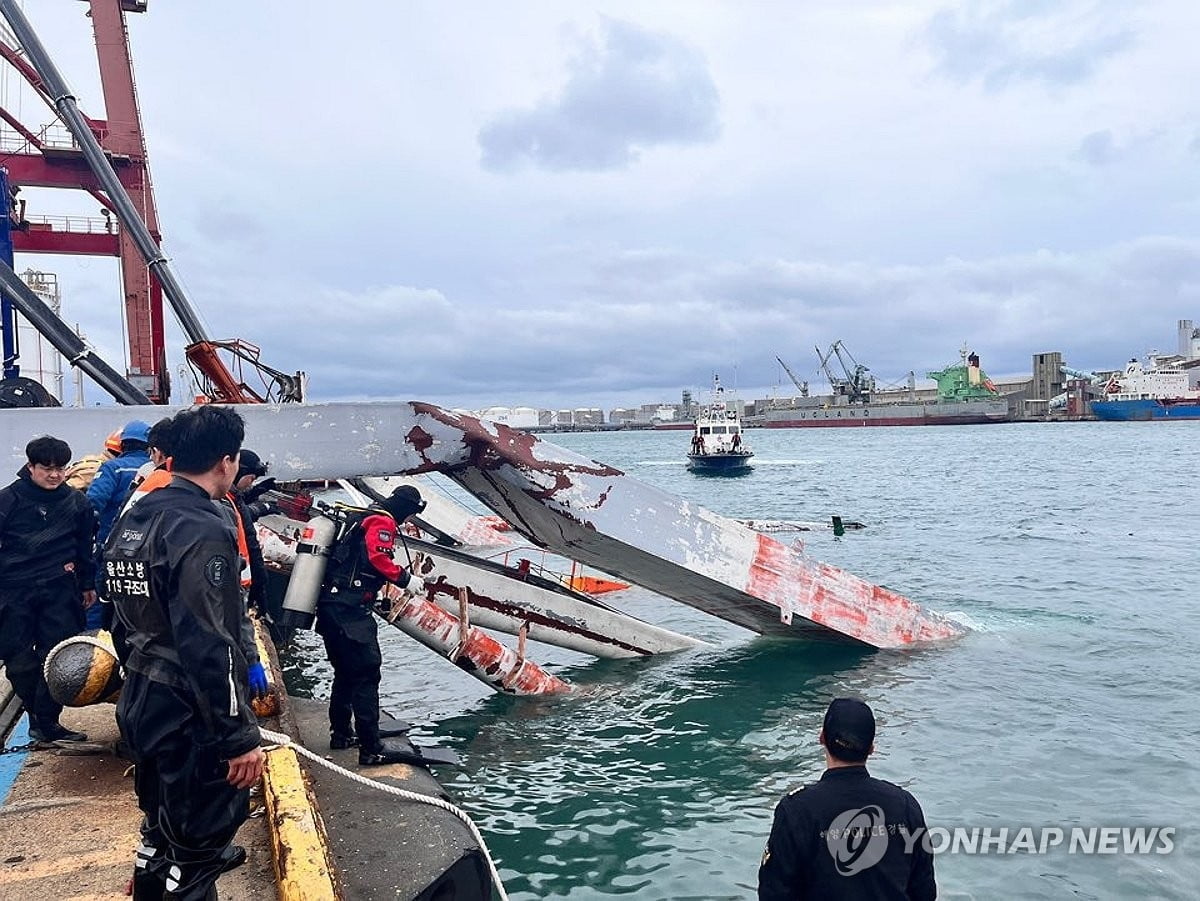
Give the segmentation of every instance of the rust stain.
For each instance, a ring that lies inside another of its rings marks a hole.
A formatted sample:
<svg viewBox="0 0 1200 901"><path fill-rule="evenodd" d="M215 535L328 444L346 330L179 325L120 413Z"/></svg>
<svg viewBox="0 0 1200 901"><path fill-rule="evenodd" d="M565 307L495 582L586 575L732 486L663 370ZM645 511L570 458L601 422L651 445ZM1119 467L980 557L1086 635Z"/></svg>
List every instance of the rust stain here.
<svg viewBox="0 0 1200 901"><path fill-rule="evenodd" d="M478 593L469 587L466 588L471 603L484 608L533 624L542 625L555 630L577 635L601 643L625 649L641 655L649 655L649 651L607 635L588 630L534 611L528 608ZM440 593L456 598L460 589L451 585L442 575L437 582L427 585L433 595Z"/></svg>

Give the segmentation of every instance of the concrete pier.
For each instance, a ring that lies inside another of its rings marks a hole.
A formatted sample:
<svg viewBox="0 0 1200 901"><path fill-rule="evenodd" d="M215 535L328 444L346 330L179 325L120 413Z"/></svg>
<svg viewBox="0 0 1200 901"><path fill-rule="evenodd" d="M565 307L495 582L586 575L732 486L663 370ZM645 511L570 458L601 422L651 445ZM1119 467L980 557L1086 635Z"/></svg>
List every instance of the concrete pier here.
<svg viewBox="0 0 1200 901"><path fill-rule="evenodd" d="M463 901L493 897L486 863L468 828L448 811L402 799L355 782L306 760L287 746L269 750L266 775L252 795L252 813L234 840L247 848L247 863L218 880L219 897L241 901L351 901L386 898L426 901L451 897ZM113 703L64 710L61 720L66 727L88 733L89 743L74 749L59 747L0 754L0 897L6 901L122 901L131 877L141 815L134 795L131 764L114 753L119 736ZM415 793L450 800L428 770L406 765L359 768L356 750L330 752L324 703L283 698L281 716L262 722L267 728L286 734L342 767ZM27 721L0 670L0 735L8 749L28 744Z"/></svg>
<svg viewBox="0 0 1200 901"><path fill-rule="evenodd" d="M89 734L88 754L76 755L59 748L0 755L0 897L10 901L42 901L49 898L75 901L123 901L132 872L141 814L137 807L128 762L112 753L118 737L114 704L64 710L61 722L69 728ZM248 849L247 864L222 876L217 885L221 897L249 901L272 901L278 897L272 866L271 842L266 818L260 815L246 820L235 841ZM6 745L15 746L29 741L24 716L18 719ZM261 791L252 800L252 806L261 807ZM0 676L0 698L8 685Z"/></svg>
<svg viewBox="0 0 1200 901"><path fill-rule="evenodd" d="M399 798L349 780L325 768L304 763L315 792L344 901L369 901L380 898L417 899L453 898L462 901L492 898L490 880L483 856L465 824L446 811ZM303 744L337 765L401 789L454 802L425 768L403 764L359 768L356 749L328 751L328 721L325 703L292 699L289 703ZM387 739L404 745L403 740Z"/></svg>

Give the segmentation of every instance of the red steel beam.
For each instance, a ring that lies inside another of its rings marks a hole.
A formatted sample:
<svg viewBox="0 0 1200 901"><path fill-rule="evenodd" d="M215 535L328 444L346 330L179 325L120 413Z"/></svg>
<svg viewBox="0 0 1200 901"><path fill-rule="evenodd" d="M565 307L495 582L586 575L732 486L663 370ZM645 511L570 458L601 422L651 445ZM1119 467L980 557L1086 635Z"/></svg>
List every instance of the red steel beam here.
<svg viewBox="0 0 1200 901"><path fill-rule="evenodd" d="M141 127L124 11L145 12L145 3L140 0L88 0L106 110L105 120L86 118L89 127L118 170L119 178L156 242L161 242L145 144ZM139 384L156 401L165 402L168 398L164 323L161 286L153 279L131 237L123 231L115 236L47 232L14 236L15 249L34 252L113 255L114 240L121 265L124 310L128 337L130 374L151 377L153 385ZM6 156L11 182L16 185L86 190L103 201L99 183L79 152L39 146L41 139L6 111L0 111L0 116L42 153L19 153ZM40 77L20 52L0 42L0 57L7 60L53 110L53 101Z"/></svg>
<svg viewBox="0 0 1200 901"><path fill-rule="evenodd" d="M62 231L34 228L28 230L13 230L12 235L14 250L18 252L118 257L120 255L118 234Z"/></svg>
<svg viewBox="0 0 1200 901"><path fill-rule="evenodd" d="M100 190L100 183L91 172L82 156L57 156L49 158L39 154L13 153L4 156L4 164L9 171L11 183L25 187L46 187L96 191Z"/></svg>

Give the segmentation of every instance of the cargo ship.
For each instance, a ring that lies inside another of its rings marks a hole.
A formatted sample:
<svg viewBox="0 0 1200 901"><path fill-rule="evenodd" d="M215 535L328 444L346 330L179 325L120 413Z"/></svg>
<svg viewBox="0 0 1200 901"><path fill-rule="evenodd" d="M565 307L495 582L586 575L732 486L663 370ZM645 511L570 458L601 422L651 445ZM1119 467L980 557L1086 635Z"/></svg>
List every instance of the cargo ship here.
<svg viewBox="0 0 1200 901"><path fill-rule="evenodd" d="M754 424L769 428L893 426L982 424L1003 422L1009 419L1009 405L980 366L980 356L964 349L961 353L961 363L926 375L937 382L937 398L926 401L903 401L881 400L876 396L874 379L868 369L855 361L838 340L825 355L817 352L832 389L831 395L793 397L786 405L767 409L755 417ZM833 357L842 365L843 375L835 375L828 364ZM804 395L808 384L798 383Z"/></svg>
<svg viewBox="0 0 1200 901"><path fill-rule="evenodd" d="M1092 412L1098 420L1110 421L1189 420L1200 419L1200 387L1196 385L1197 374L1200 370L1196 365L1188 366L1180 359L1165 359L1151 353L1146 367L1137 359L1130 360L1124 371L1113 376L1106 385L1103 399L1092 402Z"/></svg>

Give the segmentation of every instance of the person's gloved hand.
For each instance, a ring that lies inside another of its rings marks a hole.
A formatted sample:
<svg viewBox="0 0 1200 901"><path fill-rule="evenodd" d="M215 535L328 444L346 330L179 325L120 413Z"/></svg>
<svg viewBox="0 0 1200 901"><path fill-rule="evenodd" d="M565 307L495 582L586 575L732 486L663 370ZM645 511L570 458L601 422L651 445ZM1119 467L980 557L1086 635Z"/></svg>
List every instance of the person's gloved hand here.
<svg viewBox="0 0 1200 901"><path fill-rule="evenodd" d="M248 504L252 503L268 491L274 490L277 480L273 477L258 480L242 493L243 500Z"/></svg>
<svg viewBox="0 0 1200 901"><path fill-rule="evenodd" d="M426 593L426 587L423 579L416 574L410 573L408 583L404 586L403 591L410 596L424 596Z"/></svg>
<svg viewBox="0 0 1200 901"><path fill-rule="evenodd" d="M254 698L261 698L266 696L269 691L269 686L263 664L257 661L249 666L247 680L251 693Z"/></svg>
<svg viewBox="0 0 1200 901"><path fill-rule="evenodd" d="M257 500L246 505L248 511L252 520L256 520L264 516L272 514L276 514L280 512L280 506L275 502L268 499Z"/></svg>

